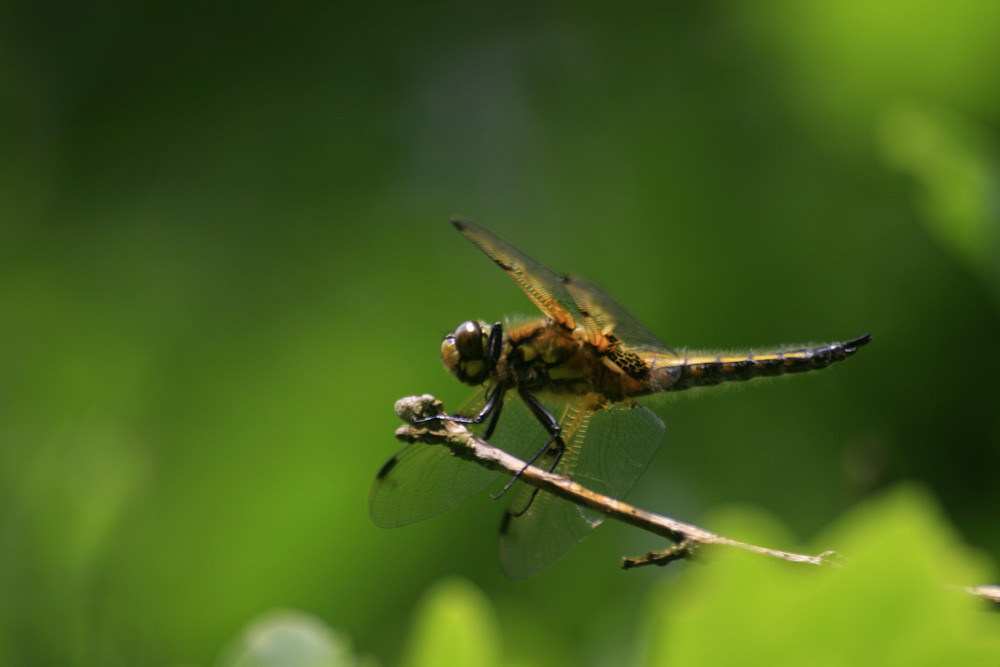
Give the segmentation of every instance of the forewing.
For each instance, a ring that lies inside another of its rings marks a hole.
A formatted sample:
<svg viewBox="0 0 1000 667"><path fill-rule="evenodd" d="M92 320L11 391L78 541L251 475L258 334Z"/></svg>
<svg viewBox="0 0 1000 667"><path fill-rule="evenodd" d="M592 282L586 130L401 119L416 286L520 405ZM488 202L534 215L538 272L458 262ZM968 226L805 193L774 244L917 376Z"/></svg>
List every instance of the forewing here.
<svg viewBox="0 0 1000 667"><path fill-rule="evenodd" d="M556 470L593 491L619 499L626 495L649 464L662 442L665 428L660 418L644 407L634 404L617 404L595 412L571 406L564 414L564 431L567 449ZM520 484L504 522L500 538L500 560L505 573L513 580L526 579L540 572L566 552L602 521L602 515L586 510L575 504L547 493L539 492L532 498L533 488Z"/></svg>
<svg viewBox="0 0 1000 667"><path fill-rule="evenodd" d="M629 313L611 296L593 284L577 276L565 276L562 283L573 299L584 320L584 324L592 343L597 343L600 336L610 332L628 348L665 354L676 355L674 351L650 332Z"/></svg>
<svg viewBox="0 0 1000 667"><path fill-rule="evenodd" d="M469 221L454 219L451 221L459 231L507 273L542 312L554 321L571 330L576 326L577 314L575 302L563 285L561 277L491 232Z"/></svg>

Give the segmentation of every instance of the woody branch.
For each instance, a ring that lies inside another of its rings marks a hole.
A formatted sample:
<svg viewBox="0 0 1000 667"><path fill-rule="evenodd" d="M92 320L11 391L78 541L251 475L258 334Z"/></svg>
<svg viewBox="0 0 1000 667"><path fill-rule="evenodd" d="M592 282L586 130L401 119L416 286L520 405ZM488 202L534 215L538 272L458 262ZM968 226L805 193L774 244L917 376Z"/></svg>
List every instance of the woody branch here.
<svg viewBox="0 0 1000 667"><path fill-rule="evenodd" d="M410 423L399 428L395 436L403 442L442 445L450 449L453 455L518 478L525 483L617 520L650 532L676 543L671 548L636 558L623 558L622 565L625 569L647 565L664 565L675 560L689 558L703 545L728 546L792 562L814 565L836 564L836 552L826 552L816 555L801 554L763 547L723 537L694 525L632 506L618 499L591 491L566 476L552 473L531 465L475 437L463 424L441 419L430 428ZM408 421L442 413L442 404L431 395L402 398L396 405L396 412L401 419Z"/></svg>
<svg viewBox="0 0 1000 667"><path fill-rule="evenodd" d="M447 420L440 420L440 429L417 426L412 423L414 419L443 414L442 404L432 396L427 394L400 399L396 404L397 416L410 423L397 429L396 437L403 442L446 446L456 456L518 478L532 486L674 542L673 547L636 558L623 558L622 567L626 569L648 565L665 565L673 561L692 557L699 548L706 545L728 546L792 562L813 565L839 565L842 560L836 552L828 551L815 555L802 554L763 547L723 537L694 525L638 508L617 499L593 492L563 475L558 475L530 465L474 436L464 425ZM1000 585L956 587L966 593L984 600L1000 608Z"/></svg>

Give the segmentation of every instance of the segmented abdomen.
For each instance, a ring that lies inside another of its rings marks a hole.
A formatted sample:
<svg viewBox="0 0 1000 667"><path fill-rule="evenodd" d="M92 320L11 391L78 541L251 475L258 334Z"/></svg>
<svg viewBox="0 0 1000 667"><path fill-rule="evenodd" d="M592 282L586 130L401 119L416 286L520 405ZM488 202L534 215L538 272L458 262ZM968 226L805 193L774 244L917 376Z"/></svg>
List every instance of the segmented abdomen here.
<svg viewBox="0 0 1000 667"><path fill-rule="evenodd" d="M668 391L677 391L697 387L714 385L729 381L743 381L758 377L765 377L823 369L832 363L844 360L870 341L871 336L867 334L849 341L798 349L738 356L728 356L690 355L685 357L680 367L680 377L669 387Z"/></svg>

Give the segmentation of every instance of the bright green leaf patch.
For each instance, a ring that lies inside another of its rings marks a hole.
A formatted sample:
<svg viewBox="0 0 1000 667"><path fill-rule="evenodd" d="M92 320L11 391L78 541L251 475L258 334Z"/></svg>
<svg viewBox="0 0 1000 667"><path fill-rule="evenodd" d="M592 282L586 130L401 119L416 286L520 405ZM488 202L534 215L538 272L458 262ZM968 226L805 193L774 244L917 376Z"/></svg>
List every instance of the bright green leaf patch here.
<svg viewBox="0 0 1000 667"><path fill-rule="evenodd" d="M404 654L403 664L409 667L488 667L501 664L501 641L498 624L491 603L478 589L462 579L447 579L437 584L418 607L411 635Z"/></svg>
<svg viewBox="0 0 1000 667"><path fill-rule="evenodd" d="M949 585L974 585L991 580L985 562L963 546L931 500L921 492L909 487L896 490L855 510L816 541L815 550L835 549L849 559L844 567L819 569L787 564L750 554L715 549L707 565L688 568L679 584L657 590L652 601L644 644L644 664L890 665L1000 664L1000 620L980 601ZM747 531L731 525L729 534L744 537ZM753 520L759 532L760 516Z"/></svg>
<svg viewBox="0 0 1000 667"><path fill-rule="evenodd" d="M682 573L652 591L643 626L635 635L638 665L704 665L757 664L780 665L1000 665L1000 615L961 588L993 581L987 561L964 545L929 496L917 487L902 486L855 509L818 537L811 551L837 550L844 565L824 568L790 563L725 547L702 551L702 563L684 565ZM504 664L498 623L490 601L465 580L449 579L435 585L417 609L403 664L413 667L490 666ZM730 509L706 521L715 531L759 544L785 548L793 542L787 530L757 508ZM622 576L645 576L640 571Z"/></svg>

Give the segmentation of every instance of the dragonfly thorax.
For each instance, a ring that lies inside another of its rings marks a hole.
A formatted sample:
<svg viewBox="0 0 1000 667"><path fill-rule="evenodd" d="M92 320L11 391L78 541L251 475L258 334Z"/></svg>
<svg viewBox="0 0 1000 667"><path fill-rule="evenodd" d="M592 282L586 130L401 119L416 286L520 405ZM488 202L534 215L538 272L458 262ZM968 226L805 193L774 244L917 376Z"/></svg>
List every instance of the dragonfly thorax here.
<svg viewBox="0 0 1000 667"><path fill-rule="evenodd" d="M597 349L562 325L545 318L524 323L509 330L505 336L503 348L496 373L500 382L534 392L539 391L565 395L580 395L593 392L600 382L601 356Z"/></svg>

